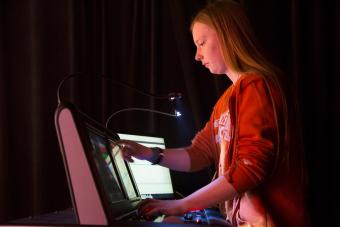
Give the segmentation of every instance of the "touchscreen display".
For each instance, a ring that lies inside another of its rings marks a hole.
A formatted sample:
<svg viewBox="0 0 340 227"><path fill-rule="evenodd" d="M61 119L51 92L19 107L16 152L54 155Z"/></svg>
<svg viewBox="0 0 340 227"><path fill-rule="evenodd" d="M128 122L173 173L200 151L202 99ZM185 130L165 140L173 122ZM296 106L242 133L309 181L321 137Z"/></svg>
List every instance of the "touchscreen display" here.
<svg viewBox="0 0 340 227"><path fill-rule="evenodd" d="M137 195L130 175L122 155L122 153L119 147L112 141L110 141L111 153L117 168L125 190L127 195L129 199L133 199L133 198L137 197Z"/></svg>
<svg viewBox="0 0 340 227"><path fill-rule="evenodd" d="M98 171L101 184L110 202L113 203L118 202L125 199L124 194L119 184L118 176L116 174L109 154L108 147L106 144L106 139L102 136L90 129L88 129L88 134L90 138L93 148L92 154L94 159L95 165Z"/></svg>

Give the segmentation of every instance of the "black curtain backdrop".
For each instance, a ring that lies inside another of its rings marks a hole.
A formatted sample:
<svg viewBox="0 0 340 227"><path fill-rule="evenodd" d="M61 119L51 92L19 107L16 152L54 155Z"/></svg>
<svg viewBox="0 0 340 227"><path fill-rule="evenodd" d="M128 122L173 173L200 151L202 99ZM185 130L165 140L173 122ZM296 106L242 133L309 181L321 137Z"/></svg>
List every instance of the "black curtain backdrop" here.
<svg viewBox="0 0 340 227"><path fill-rule="evenodd" d="M150 93L163 94L173 91L183 92L183 98L178 107L184 115L179 120L149 113L127 112L118 115L110 121L110 127L113 131L163 135L167 140L168 148L188 145L196 132L204 126L215 102L230 82L223 76L213 76L194 61L195 50L189 29L191 16L207 1L187 0L124 0L120 1L98 0L26 0L1 0L0 5L0 223L15 219L68 208L71 204L54 125L54 112L57 105L56 93L59 82L66 76L73 73L87 73L66 81L61 97L72 102L97 121L104 123L111 113L126 107L140 107L172 112L174 105L164 101L153 100L131 90L114 85L99 74L124 82ZM243 0L254 28L267 54L289 77L298 94L304 132L305 155L309 174L309 189L307 196L313 226L335 226L339 224L336 213L339 202L337 176L339 169L339 150L337 142L339 137L339 73L337 67L339 56L338 4L334 1L313 0L304 5L301 0L281 1L259 1ZM193 174L172 173L176 190L186 195L209 182L212 169Z"/></svg>

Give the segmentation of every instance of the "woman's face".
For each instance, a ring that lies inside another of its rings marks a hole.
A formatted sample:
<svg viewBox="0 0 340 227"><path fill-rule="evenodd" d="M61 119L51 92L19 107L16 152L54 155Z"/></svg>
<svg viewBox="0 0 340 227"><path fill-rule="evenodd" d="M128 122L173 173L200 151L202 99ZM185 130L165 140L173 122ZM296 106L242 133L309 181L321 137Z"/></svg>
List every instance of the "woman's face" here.
<svg viewBox="0 0 340 227"><path fill-rule="evenodd" d="M227 67L224 61L216 32L212 28L205 24L199 22L195 22L193 26L192 32L193 40L195 44L197 49L196 51L195 60L201 61L204 66L209 69L211 73L216 74L227 74Z"/></svg>

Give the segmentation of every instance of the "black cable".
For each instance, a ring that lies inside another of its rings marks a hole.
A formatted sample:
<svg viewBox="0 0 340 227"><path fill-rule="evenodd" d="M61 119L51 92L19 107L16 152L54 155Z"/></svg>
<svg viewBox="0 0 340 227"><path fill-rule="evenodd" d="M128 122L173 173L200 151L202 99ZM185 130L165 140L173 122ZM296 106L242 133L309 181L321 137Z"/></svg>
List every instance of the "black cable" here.
<svg viewBox="0 0 340 227"><path fill-rule="evenodd" d="M169 93L166 95L157 95L146 92L136 88L126 83L119 81L113 79L105 75L96 73L93 73L93 75L96 75L107 80L112 83L112 84L121 86L130 89L134 90L134 91L143 95L149 97L156 99L167 99L170 101L172 101L176 99L181 99L182 95L181 93L177 92L173 92ZM62 103L61 102L61 94L62 88L65 82L71 78L74 77L82 76L86 75L87 76L91 73L83 73L79 72L79 73L70 74L62 79L58 86L57 92L57 96L58 104Z"/></svg>
<svg viewBox="0 0 340 227"><path fill-rule="evenodd" d="M129 111L139 111L150 112L164 115L172 117L178 117L182 115L178 112L176 110L174 114L172 114L165 112L160 111L146 108L142 108L132 107L130 108L125 108L117 111L110 115L107 119L105 125L107 129L108 127L109 121L117 114L122 112Z"/></svg>

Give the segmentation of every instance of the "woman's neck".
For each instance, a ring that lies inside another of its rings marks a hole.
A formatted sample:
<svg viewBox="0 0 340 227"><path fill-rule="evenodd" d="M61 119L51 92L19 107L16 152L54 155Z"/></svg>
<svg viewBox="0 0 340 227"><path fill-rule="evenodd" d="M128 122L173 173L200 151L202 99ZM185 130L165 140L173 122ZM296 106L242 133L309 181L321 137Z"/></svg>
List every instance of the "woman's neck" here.
<svg viewBox="0 0 340 227"><path fill-rule="evenodd" d="M242 74L234 71L230 71L226 73L228 74L227 75L230 80L231 80L234 85L235 85L238 79L239 79L241 75Z"/></svg>

